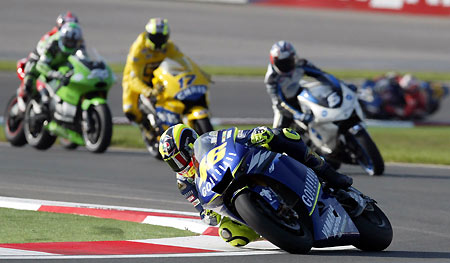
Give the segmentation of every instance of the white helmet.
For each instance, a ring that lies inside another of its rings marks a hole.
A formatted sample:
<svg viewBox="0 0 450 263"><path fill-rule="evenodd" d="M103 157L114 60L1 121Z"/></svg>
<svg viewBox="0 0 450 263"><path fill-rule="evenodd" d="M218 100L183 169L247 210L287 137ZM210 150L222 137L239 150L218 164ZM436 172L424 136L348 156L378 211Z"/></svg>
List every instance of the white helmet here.
<svg viewBox="0 0 450 263"><path fill-rule="evenodd" d="M296 59L296 50L290 42L284 41L277 41L272 47L270 51L270 61L273 68L280 74L287 73L291 72L295 67Z"/></svg>

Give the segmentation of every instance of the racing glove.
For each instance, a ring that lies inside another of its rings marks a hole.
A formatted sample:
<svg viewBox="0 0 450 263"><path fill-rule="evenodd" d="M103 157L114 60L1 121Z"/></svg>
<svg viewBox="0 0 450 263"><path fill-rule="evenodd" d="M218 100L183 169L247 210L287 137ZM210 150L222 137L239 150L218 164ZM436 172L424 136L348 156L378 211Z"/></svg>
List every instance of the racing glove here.
<svg viewBox="0 0 450 263"><path fill-rule="evenodd" d="M205 223L209 225L214 226L218 225L220 222L221 216L217 213L211 210L205 209L200 213L201 220Z"/></svg>
<svg viewBox="0 0 450 263"><path fill-rule="evenodd" d="M314 120L314 116L310 113L306 113L296 112L293 116L294 119L302 122L307 125Z"/></svg>
<svg viewBox="0 0 450 263"><path fill-rule="evenodd" d="M142 94L147 97L149 98L152 97L156 97L162 90L162 88L155 87L151 88L149 87L145 89Z"/></svg>
<svg viewBox="0 0 450 263"><path fill-rule="evenodd" d="M267 127L263 126L262 127L258 127L256 128L252 131L250 140L251 144L255 145L256 146L263 146L267 148L269 143L271 142L274 136L274 134L272 130Z"/></svg>
<svg viewBox="0 0 450 263"><path fill-rule="evenodd" d="M52 79L58 79L60 80L64 78L64 76L61 72L54 70L52 70L47 73L46 77Z"/></svg>

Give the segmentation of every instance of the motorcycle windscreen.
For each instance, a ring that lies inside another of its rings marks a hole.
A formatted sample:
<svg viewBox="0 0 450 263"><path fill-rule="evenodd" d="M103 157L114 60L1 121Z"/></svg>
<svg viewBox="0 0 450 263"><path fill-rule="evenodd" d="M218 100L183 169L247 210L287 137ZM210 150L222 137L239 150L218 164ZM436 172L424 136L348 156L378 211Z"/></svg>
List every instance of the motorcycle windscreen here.
<svg viewBox="0 0 450 263"><path fill-rule="evenodd" d="M309 85L301 92L299 96L301 96L315 103L325 107L331 108L335 108L339 107L342 103L342 92L341 90L319 82L314 82Z"/></svg>

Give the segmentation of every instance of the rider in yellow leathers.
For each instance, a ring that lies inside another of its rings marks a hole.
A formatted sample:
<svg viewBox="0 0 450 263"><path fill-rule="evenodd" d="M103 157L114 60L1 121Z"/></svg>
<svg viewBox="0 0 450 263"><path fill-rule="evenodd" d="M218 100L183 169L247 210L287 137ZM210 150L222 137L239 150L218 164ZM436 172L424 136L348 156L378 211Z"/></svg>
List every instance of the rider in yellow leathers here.
<svg viewBox="0 0 450 263"><path fill-rule="evenodd" d="M157 94L160 91L153 89L152 80L154 71L166 57L174 59L183 55L174 43L169 39L170 31L167 19L157 18L151 18L145 27L145 31L139 35L130 48L123 74L123 79L122 83L123 91L123 111L126 117L131 121L143 126L148 129L149 125L145 118L142 118L142 114L138 107L138 103L139 95L142 94L147 97Z"/></svg>

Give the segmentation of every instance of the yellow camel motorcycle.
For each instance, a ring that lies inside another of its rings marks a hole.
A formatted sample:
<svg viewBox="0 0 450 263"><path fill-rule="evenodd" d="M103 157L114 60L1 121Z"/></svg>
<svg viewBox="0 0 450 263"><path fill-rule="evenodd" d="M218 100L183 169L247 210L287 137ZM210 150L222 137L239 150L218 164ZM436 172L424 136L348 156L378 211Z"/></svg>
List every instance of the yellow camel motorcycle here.
<svg viewBox="0 0 450 263"><path fill-rule="evenodd" d="M168 127L180 123L184 123L196 130L200 135L213 130L210 119L208 94L209 86L212 82L210 76L203 71L196 63L186 56L174 59L166 58L157 69L153 72L154 76L152 80L154 88L159 91L156 96L145 97L142 93L139 98L139 108L143 113L144 117L148 119L149 127L145 128L141 126L141 131L143 138L148 150L153 157L160 158L158 149L160 136Z"/></svg>

